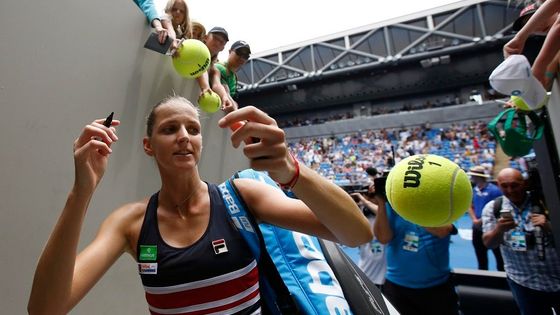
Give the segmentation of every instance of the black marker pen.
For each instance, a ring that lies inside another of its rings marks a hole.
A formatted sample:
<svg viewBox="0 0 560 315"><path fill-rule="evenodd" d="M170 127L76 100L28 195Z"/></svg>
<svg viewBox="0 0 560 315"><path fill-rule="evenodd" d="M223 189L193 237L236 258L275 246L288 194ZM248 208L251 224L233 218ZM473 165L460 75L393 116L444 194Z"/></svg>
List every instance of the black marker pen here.
<svg viewBox="0 0 560 315"><path fill-rule="evenodd" d="M104 126L108 128L111 126L113 118L114 112L111 112L108 117L107 117L103 123ZM103 141L101 137L96 136L92 138L98 141Z"/></svg>
<svg viewBox="0 0 560 315"><path fill-rule="evenodd" d="M111 112L109 116L107 117L103 123L104 126L106 127L110 127L112 123L114 112Z"/></svg>

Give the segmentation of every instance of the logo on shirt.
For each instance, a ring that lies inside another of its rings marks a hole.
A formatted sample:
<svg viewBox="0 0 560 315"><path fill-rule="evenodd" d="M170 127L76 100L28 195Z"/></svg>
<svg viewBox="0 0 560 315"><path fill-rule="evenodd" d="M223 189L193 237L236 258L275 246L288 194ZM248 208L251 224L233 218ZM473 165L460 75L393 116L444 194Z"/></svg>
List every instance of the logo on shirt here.
<svg viewBox="0 0 560 315"><path fill-rule="evenodd" d="M139 260L142 261L156 261L157 259L157 246L155 245L140 245L140 249Z"/></svg>
<svg viewBox="0 0 560 315"><path fill-rule="evenodd" d="M157 274L158 263L138 263L139 273L140 274Z"/></svg>
<svg viewBox="0 0 560 315"><path fill-rule="evenodd" d="M216 240L212 241L212 245L215 253L216 255L228 252L227 246L225 240L223 239L218 239L220 240Z"/></svg>

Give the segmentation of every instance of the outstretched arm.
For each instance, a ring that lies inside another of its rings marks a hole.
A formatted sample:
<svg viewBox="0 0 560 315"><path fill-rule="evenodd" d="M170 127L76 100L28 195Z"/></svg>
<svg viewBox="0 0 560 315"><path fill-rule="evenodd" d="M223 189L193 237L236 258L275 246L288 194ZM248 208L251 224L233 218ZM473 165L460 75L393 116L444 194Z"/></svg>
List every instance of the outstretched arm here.
<svg viewBox="0 0 560 315"><path fill-rule="evenodd" d="M211 90L209 82L208 70L200 76L196 78L196 80L199 86L201 93L200 91L199 97L206 93L210 92Z"/></svg>
<svg viewBox="0 0 560 315"><path fill-rule="evenodd" d="M211 87L214 92L220 97L222 105L221 104L221 109L227 113L238 109L237 104L231 97L229 91L226 87L221 81L221 73L214 65L208 72L211 77L210 82L212 82Z"/></svg>
<svg viewBox="0 0 560 315"><path fill-rule="evenodd" d="M296 162L288 152L284 131L277 126L276 121L263 112L252 106L248 106L228 114L219 121L219 126L225 128L238 121L248 121L244 126L234 131L231 138L234 147L238 147L243 140L249 138L257 138L261 140L245 146L243 150L245 155L250 159L251 168L268 172L271 178L280 183L288 183L297 178L291 189L300 201L290 199L274 188L266 189L262 184L255 188L251 189L250 183L239 189L245 199L250 203L255 216L259 219L270 223L297 229L303 232L318 235L323 237L331 235L330 239L351 246L356 246L372 239L372 232L367 221L351 197L343 190L301 163L299 163L299 176L296 175Z"/></svg>
<svg viewBox="0 0 560 315"><path fill-rule="evenodd" d="M521 54L523 50L526 41L529 36L534 33L543 30L551 22L550 20L553 15L560 10L560 0L549 0L544 2L542 6L535 12L519 32L517 32L513 39L504 46L503 51L505 59L512 54Z"/></svg>
<svg viewBox="0 0 560 315"><path fill-rule="evenodd" d="M390 225L385 204L386 202L385 198L379 196L374 197L377 201L378 211L374 225L374 232L375 236L379 241L380 243L385 244L389 243L393 238L394 234Z"/></svg>
<svg viewBox="0 0 560 315"><path fill-rule="evenodd" d="M141 10L144 14L149 22L154 27L153 23L157 18L159 21L159 15L155 6L153 0L133 0Z"/></svg>
<svg viewBox="0 0 560 315"><path fill-rule="evenodd" d="M70 192L65 206L40 258L36 270L27 310L31 314L62 314L68 312L97 280L122 252L125 244L115 236L115 227L110 221L101 228L99 236L76 260L76 254L81 230L86 211L94 191L103 176L111 150L110 146L117 138L113 127L108 128L102 125L103 120L96 120L85 128L80 136L74 143L75 179L74 185ZM92 253L101 254L102 259L92 259ZM119 121L113 121L112 126L118 125Z"/></svg>
<svg viewBox="0 0 560 315"><path fill-rule="evenodd" d="M366 207L369 211L375 215L377 215L378 209L378 205L373 202L367 198L361 193L353 193L350 195L362 205Z"/></svg>
<svg viewBox="0 0 560 315"><path fill-rule="evenodd" d="M532 70L533 74L542 84L548 90L553 78L557 76L556 70L558 69L558 65L560 54L560 14L549 31L541 49L533 65ZM546 74L548 70L549 74Z"/></svg>

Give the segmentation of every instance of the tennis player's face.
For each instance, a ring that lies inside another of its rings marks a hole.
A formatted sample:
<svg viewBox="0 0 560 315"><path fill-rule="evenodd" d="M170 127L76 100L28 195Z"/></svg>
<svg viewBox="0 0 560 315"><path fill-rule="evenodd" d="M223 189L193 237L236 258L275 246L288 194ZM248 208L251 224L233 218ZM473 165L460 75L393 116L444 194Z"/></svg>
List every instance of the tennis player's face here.
<svg viewBox="0 0 560 315"><path fill-rule="evenodd" d="M197 112L193 106L180 102L171 102L160 106L156 110L156 116L152 136L144 141L145 151L150 155L154 156L160 168L171 168L175 170L177 167L182 168L189 168L196 167L200 158L202 146L201 128Z"/></svg>

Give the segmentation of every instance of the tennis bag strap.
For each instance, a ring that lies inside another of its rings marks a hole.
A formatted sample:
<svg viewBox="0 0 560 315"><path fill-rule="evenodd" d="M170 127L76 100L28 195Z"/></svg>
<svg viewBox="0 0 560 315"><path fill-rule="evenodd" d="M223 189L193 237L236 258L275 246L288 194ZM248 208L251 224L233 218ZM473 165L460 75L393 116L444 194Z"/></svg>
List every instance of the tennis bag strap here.
<svg viewBox="0 0 560 315"><path fill-rule="evenodd" d="M337 244L327 240L319 239L322 251L342 286L343 291L345 294L353 312L357 315L386 315L390 314L381 292L373 282L363 272L344 252Z"/></svg>
<svg viewBox="0 0 560 315"><path fill-rule="evenodd" d="M264 239L253 217L245 211L246 205L233 183L232 179L218 185L229 213L233 222L249 246L251 251L258 262L259 271L260 293L265 304L263 308L272 314L302 314L297 307L297 304L282 280L271 259L265 249Z"/></svg>
<svg viewBox="0 0 560 315"><path fill-rule="evenodd" d="M264 223L256 224L235 187L232 178L219 186L232 220L248 243L259 262L259 273L261 277L261 291L263 299L268 307L274 311L285 308L279 304L287 304L294 299L297 303L297 310L292 306L287 306L292 309L288 311L279 311L283 314L328 314L351 315L352 313L339 283L324 256L317 238L301 233L291 231ZM249 178L269 184L279 189L276 183L266 174L249 169L236 174L233 178ZM272 262L272 266L266 267L267 258ZM276 279L270 275L276 273L281 280ZM286 287L287 293L283 290L282 286ZM278 287L277 282L283 284Z"/></svg>

